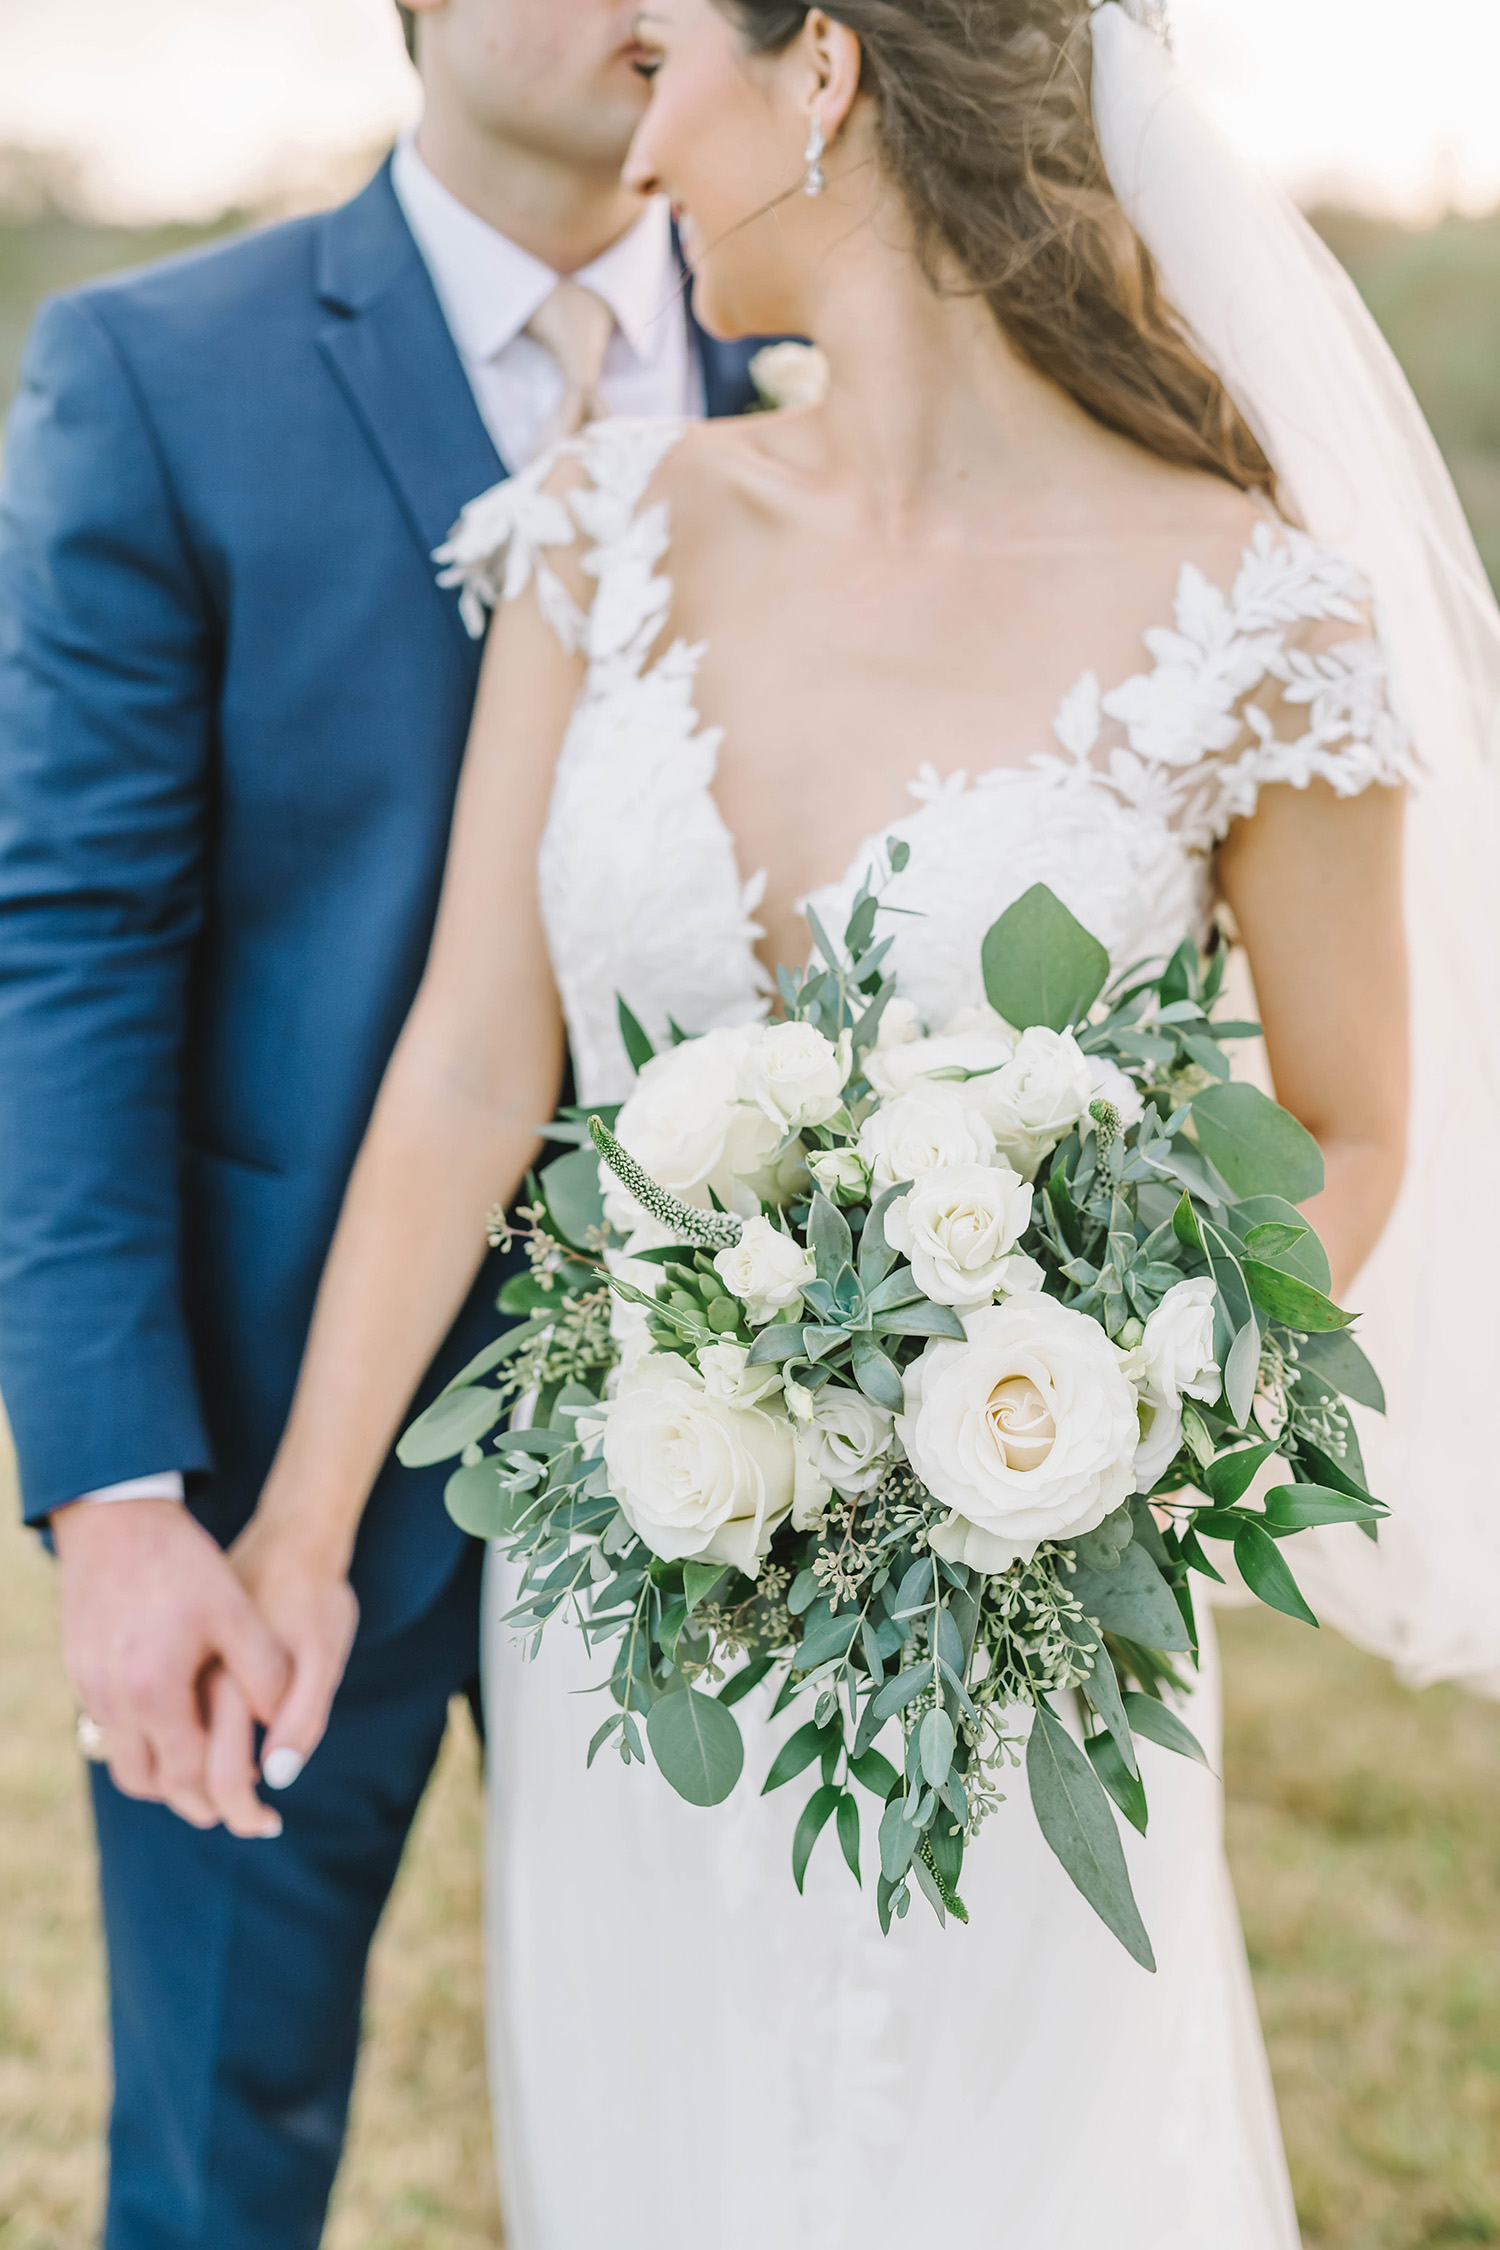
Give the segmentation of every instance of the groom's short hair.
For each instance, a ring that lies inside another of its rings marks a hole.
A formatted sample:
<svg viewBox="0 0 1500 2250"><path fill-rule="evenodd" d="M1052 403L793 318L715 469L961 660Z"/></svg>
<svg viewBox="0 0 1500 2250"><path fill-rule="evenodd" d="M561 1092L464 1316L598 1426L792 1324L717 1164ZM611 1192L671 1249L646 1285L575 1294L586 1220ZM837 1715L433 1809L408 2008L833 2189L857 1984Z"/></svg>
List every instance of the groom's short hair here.
<svg viewBox="0 0 1500 2250"><path fill-rule="evenodd" d="M416 56L416 34L417 26L415 14L408 8L400 5L400 0L397 0L398 12L401 18L408 52L415 62Z"/></svg>

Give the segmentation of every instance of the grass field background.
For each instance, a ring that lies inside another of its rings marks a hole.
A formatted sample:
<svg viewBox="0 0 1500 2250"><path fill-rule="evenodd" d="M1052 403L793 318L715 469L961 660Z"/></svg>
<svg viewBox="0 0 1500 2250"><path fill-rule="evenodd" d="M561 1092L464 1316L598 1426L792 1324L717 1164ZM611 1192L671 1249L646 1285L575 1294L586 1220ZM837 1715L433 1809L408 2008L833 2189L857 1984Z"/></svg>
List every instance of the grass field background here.
<svg viewBox="0 0 1500 2250"><path fill-rule="evenodd" d="M1309 2250L1425 2250L1500 2242L1500 1710L1441 1690L1414 1697L1347 1645L1260 1612L1225 1617L1231 1854ZM72 1743L72 1708L56 1657L52 1571L0 1493L0 2250L87 2250L95 2235L105 2090L102 1979L83 1779ZM484 2090L480 2011L479 1804L475 1746L466 1719L456 1721L376 1951L354 2129L330 2234L330 2250L468 2250L500 2243ZM1450 220L1421 234L1335 212L1319 222L1394 339L1451 460L1492 573L1500 579L1500 220ZM13 386L25 331L46 291L185 246L198 237L85 227L55 209L0 225L0 411Z"/></svg>

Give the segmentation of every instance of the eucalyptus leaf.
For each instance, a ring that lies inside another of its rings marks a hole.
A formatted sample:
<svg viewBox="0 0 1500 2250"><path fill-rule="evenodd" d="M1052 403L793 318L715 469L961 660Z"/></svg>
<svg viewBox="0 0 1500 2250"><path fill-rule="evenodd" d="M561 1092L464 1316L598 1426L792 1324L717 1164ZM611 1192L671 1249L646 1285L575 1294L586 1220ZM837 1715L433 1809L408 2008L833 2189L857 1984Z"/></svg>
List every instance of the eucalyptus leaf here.
<svg viewBox="0 0 1500 2250"><path fill-rule="evenodd" d="M1093 1770L1115 1803L1135 1828L1143 1835L1147 1832L1148 1812L1144 1786L1133 1756L1129 1767L1125 1764L1115 1737L1107 1732L1086 1739L1085 1750Z"/></svg>
<svg viewBox="0 0 1500 2250"><path fill-rule="evenodd" d="M1037 1706L1027 1750L1027 1775L1033 1806L1044 1837L1077 1888L1140 1966L1155 1971L1154 1955L1131 1890L1123 1850L1107 1796L1086 1755L1045 1705Z"/></svg>
<svg viewBox="0 0 1500 2250"><path fill-rule="evenodd" d="M919 1731L919 1754L923 1774L930 1787L940 1789L948 1778L956 1748L956 1733L952 1722L943 1707L937 1707L924 1714Z"/></svg>
<svg viewBox="0 0 1500 2250"><path fill-rule="evenodd" d="M1234 1541L1235 1561L1246 1583L1263 1603L1315 1628L1318 1620L1305 1601L1288 1566L1268 1532L1256 1523L1247 1521L1239 1528Z"/></svg>
<svg viewBox="0 0 1500 2250"><path fill-rule="evenodd" d="M408 1428L396 1447L397 1459L408 1468L429 1466L458 1455L489 1432L500 1418L504 1404L498 1392L483 1387L448 1391L431 1404Z"/></svg>
<svg viewBox="0 0 1500 2250"><path fill-rule="evenodd" d="M981 958L986 994L992 1006L1018 1031L1040 1024L1060 1032L1084 1020L1109 977L1110 964L1107 951L1045 884L1037 884L1022 895L990 929L983 940Z"/></svg>
<svg viewBox="0 0 1500 2250"><path fill-rule="evenodd" d="M444 1490L444 1503L450 1517L467 1535L488 1541L501 1537L512 1529L507 1493L500 1480L497 1462L490 1458L472 1466L462 1467L449 1478Z"/></svg>
<svg viewBox="0 0 1500 2250"><path fill-rule="evenodd" d="M743 1738L730 1710L720 1701L690 1688L661 1696L652 1706L646 1723L650 1747L666 1780L687 1802L701 1806L717 1805L729 1796L739 1779L744 1763Z"/></svg>
<svg viewBox="0 0 1500 2250"><path fill-rule="evenodd" d="M1213 1086L1193 1098L1193 1116L1201 1150L1236 1196L1277 1195L1296 1205L1321 1192L1324 1185L1324 1164L1317 1142L1296 1119L1250 1084L1235 1082Z"/></svg>
<svg viewBox="0 0 1500 2250"><path fill-rule="evenodd" d="M1306 1335L1298 1342L1297 1353L1299 1365L1313 1367L1326 1382L1345 1397L1381 1414L1386 1412L1385 1393L1377 1373L1355 1339L1346 1332L1330 1331Z"/></svg>
<svg viewBox="0 0 1500 2250"><path fill-rule="evenodd" d="M1182 1653L1191 1647L1177 1606L1161 1573L1138 1540L1125 1549L1117 1569L1108 1573L1092 1572L1080 1563L1072 1574L1060 1577L1064 1588L1079 1600L1085 1615L1107 1630L1120 1634L1150 1649Z"/></svg>
<svg viewBox="0 0 1500 2250"><path fill-rule="evenodd" d="M1225 1393L1235 1425L1244 1428L1249 1424L1258 1381L1261 1349L1260 1331L1253 1318L1245 1324L1236 1335L1225 1364L1223 1377Z"/></svg>
<svg viewBox="0 0 1500 2250"><path fill-rule="evenodd" d="M1155 1698L1136 1691L1128 1691L1122 1699L1133 1731L1163 1748L1194 1760L1210 1770L1207 1756L1189 1728L1167 1705Z"/></svg>
<svg viewBox="0 0 1500 2250"><path fill-rule="evenodd" d="M1112 1736L1124 1765L1132 1775L1137 1771L1137 1762L1131 1738L1131 1731L1122 1700L1113 1662L1102 1641L1095 1647L1093 1670L1081 1684L1083 1693Z"/></svg>
<svg viewBox="0 0 1500 2250"><path fill-rule="evenodd" d="M572 1248L586 1249L590 1233L604 1226L604 1201L599 1181L600 1159L591 1145L554 1160L541 1171L540 1180L547 1207L559 1233Z"/></svg>

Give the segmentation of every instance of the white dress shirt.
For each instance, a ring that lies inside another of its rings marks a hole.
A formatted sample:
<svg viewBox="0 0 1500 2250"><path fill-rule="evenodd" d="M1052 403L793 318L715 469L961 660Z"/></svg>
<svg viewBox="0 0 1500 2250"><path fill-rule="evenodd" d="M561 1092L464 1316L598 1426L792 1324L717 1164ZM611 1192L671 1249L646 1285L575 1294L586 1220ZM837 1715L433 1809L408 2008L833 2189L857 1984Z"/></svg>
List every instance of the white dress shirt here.
<svg viewBox="0 0 1500 2250"><path fill-rule="evenodd" d="M483 420L508 470L526 464L563 397L563 376L550 353L524 331L560 278L551 269L476 216L436 179L408 137L395 152L392 177L395 192L429 272ZM601 296L616 317L597 396L611 415L695 415L703 410L701 373L686 319L682 273L672 240L668 205L657 198L624 237L572 278ZM80 1497L91 1502L153 1498L184 1499L182 1475L168 1472L133 1479Z"/></svg>
<svg viewBox="0 0 1500 2250"><path fill-rule="evenodd" d="M395 152L392 184L429 272L483 420L508 470L525 466L563 397L563 377L552 355L525 330L561 277L481 219L438 181L408 137ZM602 298L616 317L597 397L611 415L681 415L702 412L702 380L687 323L683 275L672 240L666 200L654 199L629 231L599 257L570 277Z"/></svg>

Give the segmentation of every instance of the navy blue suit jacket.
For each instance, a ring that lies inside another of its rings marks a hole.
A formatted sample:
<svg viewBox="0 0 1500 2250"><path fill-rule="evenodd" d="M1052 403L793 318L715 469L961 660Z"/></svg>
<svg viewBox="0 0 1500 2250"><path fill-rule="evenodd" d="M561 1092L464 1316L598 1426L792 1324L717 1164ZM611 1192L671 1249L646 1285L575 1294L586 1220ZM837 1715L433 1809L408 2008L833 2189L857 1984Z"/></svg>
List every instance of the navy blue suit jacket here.
<svg viewBox="0 0 1500 2250"><path fill-rule="evenodd" d="M188 1472L194 1510L226 1541L252 1510L288 1410L314 1296L350 1165L425 959L480 660L429 560L464 503L503 475L385 169L351 205L52 301L31 340L0 485L0 1371L31 1521L90 1488L172 1467ZM440 1506L442 1476L387 1467L368 1510L354 1572L369 1634L417 1616L448 1579L462 1542ZM749 402L748 348L700 340L709 411L738 412ZM428 1381L427 1396L494 1330L492 1263Z"/></svg>

